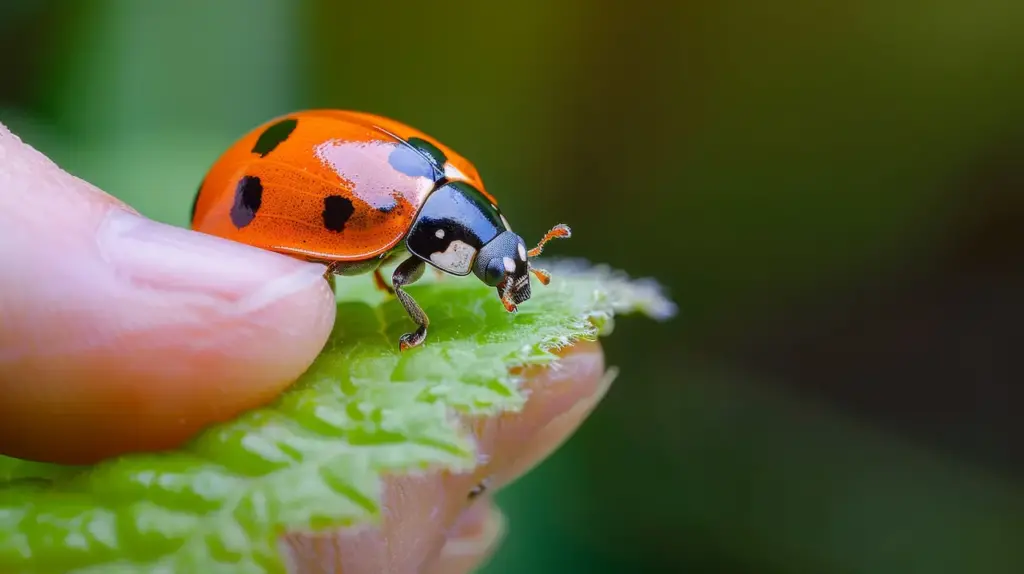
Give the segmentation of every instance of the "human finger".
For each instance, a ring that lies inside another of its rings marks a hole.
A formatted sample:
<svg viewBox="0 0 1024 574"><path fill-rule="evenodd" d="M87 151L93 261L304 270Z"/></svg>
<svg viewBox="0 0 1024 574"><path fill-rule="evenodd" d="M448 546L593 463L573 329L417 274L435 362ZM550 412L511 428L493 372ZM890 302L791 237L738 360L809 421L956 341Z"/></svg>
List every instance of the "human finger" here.
<svg viewBox="0 0 1024 574"><path fill-rule="evenodd" d="M0 125L0 368L0 454L70 464L86 463L125 452L173 448L207 425L232 418L275 397L307 368L324 345L336 315L333 294L321 276L325 267L147 219L108 194L67 173Z"/></svg>

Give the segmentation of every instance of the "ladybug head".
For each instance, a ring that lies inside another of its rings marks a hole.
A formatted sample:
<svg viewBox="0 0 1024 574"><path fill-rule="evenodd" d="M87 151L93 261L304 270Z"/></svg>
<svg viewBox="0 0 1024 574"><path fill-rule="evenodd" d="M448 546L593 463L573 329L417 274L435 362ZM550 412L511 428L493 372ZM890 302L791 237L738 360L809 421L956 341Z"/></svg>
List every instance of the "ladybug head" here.
<svg viewBox="0 0 1024 574"><path fill-rule="evenodd" d="M473 266L473 271L480 280L489 285L496 287L499 296L509 313L515 311L518 305L529 299L531 295L529 274L533 273L545 286L550 280L550 273L532 266L529 260L540 254L545 243L554 238L567 238L572 234L567 226L559 224L546 234L534 249L528 251L522 238L511 231L505 231L496 236L481 248Z"/></svg>

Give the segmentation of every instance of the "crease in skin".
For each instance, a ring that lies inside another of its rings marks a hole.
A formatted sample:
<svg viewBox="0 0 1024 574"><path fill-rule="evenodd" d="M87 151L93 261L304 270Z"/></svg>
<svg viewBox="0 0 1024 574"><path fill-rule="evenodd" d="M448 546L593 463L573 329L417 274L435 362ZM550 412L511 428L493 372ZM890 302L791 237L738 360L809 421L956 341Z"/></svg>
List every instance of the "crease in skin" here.
<svg viewBox="0 0 1024 574"><path fill-rule="evenodd" d="M309 315L297 306L304 306L315 309L319 299L300 292L306 281L293 275L277 280L289 288L271 287L276 296L268 297L257 291L255 296L264 300L248 309L238 309L238 303L225 310L222 304L191 307L182 304L180 311L138 321L129 316L118 319L107 317L108 324L98 328L78 327L73 337L56 339L40 336L28 336L9 342L0 349L0 370L22 370L32 363L41 372L73 374L74 369L84 368L90 358L115 356L127 348L135 355L149 356L160 353L170 345L180 355L194 358L179 365L139 363L133 360L123 364L125 369L133 365L137 376L160 375L162 379L173 375L176 370L183 376L196 369L194 361L228 353L232 349L247 349L250 345L239 342L263 336L269 328L277 338L302 337L311 330L316 332L329 330L324 324L333 322L333 313L320 313L312 326L306 322L289 328L281 319L281 313ZM286 296L294 295L285 308L264 310L277 301L276 294L283 290ZM154 303L158 302L159 293L154 293Z"/></svg>
<svg viewBox="0 0 1024 574"><path fill-rule="evenodd" d="M421 569L422 574L469 574L487 563L499 546L507 530L507 521L503 513L492 503L488 502L467 510L459 520L455 531L448 537L447 541L436 558Z"/></svg>
<svg viewBox="0 0 1024 574"><path fill-rule="evenodd" d="M215 349L225 344L223 333L239 334L239 319L250 322L253 329L273 321L274 317L260 317L258 312L286 297L302 291L310 283L300 274L292 274L274 281L275 285L259 289L254 294L258 304L248 304L246 299L227 305L209 296L195 295L175 302L176 313L157 314L137 323L132 316L106 317L107 324L97 323L95 328L81 327L75 330L75 337L60 339L25 336L20 339L21 345L8 345L0 350L0 365L10 364L40 356L67 358L113 353L120 349L130 348L137 352L163 348L173 340L175 348L196 351ZM135 300L131 306L146 307L145 299L151 299L153 306L159 303L161 293L155 290L150 297ZM87 323L75 318L76 323ZM301 302L295 304L316 304Z"/></svg>
<svg viewBox="0 0 1024 574"><path fill-rule="evenodd" d="M289 274L271 280L261 284L256 290L241 298L233 307L233 315L247 315L263 309L281 300L306 290L313 284L322 283L325 291L329 285L322 276L327 266L316 264L309 264Z"/></svg>
<svg viewBox="0 0 1024 574"><path fill-rule="evenodd" d="M223 316L240 317L258 312L284 299L313 287L319 282L327 285L323 279L324 265L293 260L283 265L273 259L286 256L262 252L246 246L236 246L218 238L204 236L198 240L195 232L161 224L112 209L97 230L96 238L101 258L130 288L150 289L188 300L176 302L199 306L204 304ZM218 279L232 263L235 254L244 265L250 262L255 265L265 262L286 268L279 273L260 273L246 268L250 282L241 284L236 280L231 287L220 286ZM144 266L140 273L136 265L143 266L154 260L161 262L165 268L151 275ZM138 230L157 231L160 239L157 244L138 237ZM175 268L182 268L181 274L174 274ZM194 277L188 277L190 267ZM186 278L176 280L176 275ZM319 299L314 304L323 304Z"/></svg>

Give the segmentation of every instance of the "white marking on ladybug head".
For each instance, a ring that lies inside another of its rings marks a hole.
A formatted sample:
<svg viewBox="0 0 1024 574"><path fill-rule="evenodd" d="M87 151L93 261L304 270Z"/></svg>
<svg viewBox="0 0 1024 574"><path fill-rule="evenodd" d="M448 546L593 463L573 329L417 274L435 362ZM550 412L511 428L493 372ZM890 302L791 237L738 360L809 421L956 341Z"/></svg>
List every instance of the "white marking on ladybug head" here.
<svg viewBox="0 0 1024 574"><path fill-rule="evenodd" d="M503 259L503 265L506 272L511 273L515 271L516 266L515 262L512 258L505 256Z"/></svg>
<svg viewBox="0 0 1024 574"><path fill-rule="evenodd" d="M509 223L503 214L499 214L502 222L505 227L506 230L511 231L511 227Z"/></svg>
<svg viewBox="0 0 1024 574"><path fill-rule="evenodd" d="M465 242L458 240L453 240L444 252L435 252L430 255L430 259L433 264L445 271L455 274L465 275L469 273L472 267L473 259L478 251Z"/></svg>
<svg viewBox="0 0 1024 574"><path fill-rule="evenodd" d="M445 235L445 231L442 229L437 229L435 232L435 236L440 239L443 239Z"/></svg>
<svg viewBox="0 0 1024 574"><path fill-rule="evenodd" d="M517 243L518 254L520 258L523 262L527 260L527 253L525 248L523 244L519 243L518 245Z"/></svg>

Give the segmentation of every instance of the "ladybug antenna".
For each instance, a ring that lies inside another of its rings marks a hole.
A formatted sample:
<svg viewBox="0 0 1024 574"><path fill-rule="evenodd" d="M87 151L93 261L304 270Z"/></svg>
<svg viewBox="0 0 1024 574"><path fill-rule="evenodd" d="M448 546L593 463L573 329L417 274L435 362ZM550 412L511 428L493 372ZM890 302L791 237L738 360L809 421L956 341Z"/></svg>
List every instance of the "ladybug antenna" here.
<svg viewBox="0 0 1024 574"><path fill-rule="evenodd" d="M537 246L528 252L528 256L531 258L535 257L541 254L544 246L546 243L555 238L567 238L571 237L571 230L566 224L558 224L546 233L539 242Z"/></svg>
<svg viewBox="0 0 1024 574"><path fill-rule="evenodd" d="M539 242L537 246L528 252L528 258L534 258L541 254L545 244L551 240L557 238L567 238L571 237L571 230L566 224L558 224L545 234ZM548 285L552 276L546 270L534 267L528 263L529 271L534 274L543 285Z"/></svg>
<svg viewBox="0 0 1024 574"><path fill-rule="evenodd" d="M546 270L530 266L529 267L529 271L534 274L543 285L548 285L551 278L551 274Z"/></svg>

